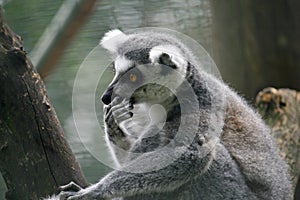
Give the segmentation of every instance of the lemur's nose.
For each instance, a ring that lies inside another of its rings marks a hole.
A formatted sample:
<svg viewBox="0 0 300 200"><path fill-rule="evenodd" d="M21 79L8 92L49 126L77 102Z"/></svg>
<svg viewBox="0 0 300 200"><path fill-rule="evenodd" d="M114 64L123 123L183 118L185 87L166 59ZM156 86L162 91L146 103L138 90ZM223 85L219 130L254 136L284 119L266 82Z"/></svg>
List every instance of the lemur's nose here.
<svg viewBox="0 0 300 200"><path fill-rule="evenodd" d="M106 105L109 105L111 103L112 99L113 87L108 87L107 89L103 94L101 98L102 102Z"/></svg>

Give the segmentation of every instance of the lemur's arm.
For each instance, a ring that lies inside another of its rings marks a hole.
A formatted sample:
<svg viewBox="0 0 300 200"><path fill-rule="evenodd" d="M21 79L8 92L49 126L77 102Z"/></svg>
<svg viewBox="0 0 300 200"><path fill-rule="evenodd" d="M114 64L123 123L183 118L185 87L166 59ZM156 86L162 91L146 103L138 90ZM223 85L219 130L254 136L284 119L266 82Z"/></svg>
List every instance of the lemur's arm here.
<svg viewBox="0 0 300 200"><path fill-rule="evenodd" d="M194 143L188 147L167 148L159 152L159 154L156 152L145 153L133 160L125 166L123 166L120 170L116 170L110 173L97 183L85 189L83 189L77 192L66 192L61 196L70 196L67 200L71 200L108 199L115 197L120 197L131 196L137 194L145 194L151 192L163 192L172 191L192 179L200 175L208 166L211 162L212 157L211 153L210 144L205 144L201 146L197 143ZM166 159L166 155L174 158L174 161L169 164L164 162ZM162 167L164 164L167 166Z"/></svg>
<svg viewBox="0 0 300 200"><path fill-rule="evenodd" d="M165 192L174 190L191 179L196 177L205 171L211 163L214 144L213 141L208 142L204 144L200 144L195 140L192 144L161 148L156 151L152 151L147 153L142 153L127 160L127 163L124 163L121 168L110 173L97 183L85 189L82 189L77 192L66 191L61 194L62 199L68 197L67 200L92 199L103 199L117 197L131 196L137 194L144 194L150 192ZM106 115L106 123L112 120L118 124L123 119L127 119L126 114L126 110L121 111L119 108L114 106ZM140 146L144 147L147 142L149 146L153 145L158 140L154 140L150 137L146 137L141 140L136 140L132 149L139 149ZM70 190L67 188L71 188L73 183L72 183L63 190Z"/></svg>

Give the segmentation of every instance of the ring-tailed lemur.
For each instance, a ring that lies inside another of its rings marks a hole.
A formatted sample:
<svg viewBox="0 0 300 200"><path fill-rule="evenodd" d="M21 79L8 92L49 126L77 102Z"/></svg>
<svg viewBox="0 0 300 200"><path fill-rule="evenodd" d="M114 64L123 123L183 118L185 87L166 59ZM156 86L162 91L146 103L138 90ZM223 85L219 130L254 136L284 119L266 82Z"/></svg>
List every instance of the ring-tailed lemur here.
<svg viewBox="0 0 300 200"><path fill-rule="evenodd" d="M291 187L287 166L278 154L278 150L271 137L270 130L263 122L256 112L247 105L244 100L220 80L196 68L197 63L187 48L181 42L166 34L151 32L142 32L127 35L117 29L106 33L100 44L115 56L114 65L115 77L103 95L102 100L105 105L104 113L107 142L119 167L107 175L97 183L83 190L72 183L62 188L61 199L111 199L115 198L134 199L180 199L189 200L250 199L276 199L281 200L290 198ZM189 96L186 92L185 81L192 88L196 97L198 110L188 106L186 112L182 108L182 102L189 105ZM170 84L169 87L153 82L146 82L151 79ZM181 126L186 126L181 137L175 136ZM150 112L157 113L153 109L161 110L158 119ZM196 127L192 121L196 118L199 122ZM172 162L165 162L171 157ZM169 69L162 69L165 65ZM186 136L190 142L185 141Z"/></svg>

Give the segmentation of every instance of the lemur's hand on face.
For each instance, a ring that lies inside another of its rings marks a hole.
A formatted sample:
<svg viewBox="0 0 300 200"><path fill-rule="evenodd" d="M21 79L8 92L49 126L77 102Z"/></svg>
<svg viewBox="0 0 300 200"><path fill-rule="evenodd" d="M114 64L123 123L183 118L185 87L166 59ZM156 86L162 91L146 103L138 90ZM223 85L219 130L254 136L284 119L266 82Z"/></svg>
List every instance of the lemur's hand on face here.
<svg viewBox="0 0 300 200"><path fill-rule="evenodd" d="M128 101L124 99L121 102L120 97L115 97L111 103L106 107L104 111L105 113L105 123L109 125L116 124L116 125L121 123L126 120L131 118L133 114L129 111L132 109L132 105Z"/></svg>
<svg viewBox="0 0 300 200"><path fill-rule="evenodd" d="M112 143L121 148L124 150L129 150L131 144L130 143L128 135L120 128L119 124L126 121L130 119L133 115L130 111L133 107L129 102L130 101L122 100L118 97L115 97L111 103L107 106L104 109L104 114L105 112L104 118L106 130L108 138Z"/></svg>

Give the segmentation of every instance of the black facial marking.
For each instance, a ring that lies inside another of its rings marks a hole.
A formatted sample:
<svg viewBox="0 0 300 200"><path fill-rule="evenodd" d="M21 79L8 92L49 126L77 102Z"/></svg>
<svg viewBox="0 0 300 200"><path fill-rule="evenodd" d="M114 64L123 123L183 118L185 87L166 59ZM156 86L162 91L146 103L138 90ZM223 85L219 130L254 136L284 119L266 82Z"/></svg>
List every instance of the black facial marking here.
<svg viewBox="0 0 300 200"><path fill-rule="evenodd" d="M144 49L139 49L133 50L129 52L125 53L125 58L126 56L129 60L133 60L139 63L145 64L150 63L149 55L150 49L151 48L142 48Z"/></svg>

